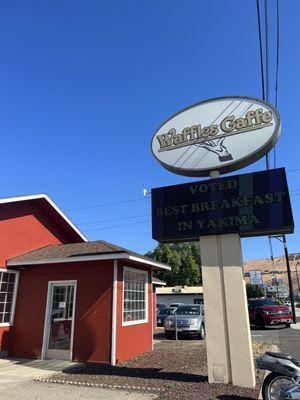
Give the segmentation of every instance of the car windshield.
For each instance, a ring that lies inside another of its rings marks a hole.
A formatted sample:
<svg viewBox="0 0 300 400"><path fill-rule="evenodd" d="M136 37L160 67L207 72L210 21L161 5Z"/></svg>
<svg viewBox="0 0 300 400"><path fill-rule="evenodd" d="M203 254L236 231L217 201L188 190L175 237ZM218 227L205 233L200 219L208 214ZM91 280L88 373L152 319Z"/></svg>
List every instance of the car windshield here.
<svg viewBox="0 0 300 400"><path fill-rule="evenodd" d="M200 307L198 306L181 306L176 310L176 314L179 315L200 315Z"/></svg>
<svg viewBox="0 0 300 400"><path fill-rule="evenodd" d="M169 315L174 313L174 309L164 308L166 309L162 309L159 314L162 314Z"/></svg>
<svg viewBox="0 0 300 400"><path fill-rule="evenodd" d="M264 306L278 306L279 304L279 303L272 299L262 299L264 300L259 300L251 302L250 304L252 304L254 306L259 306L257 307Z"/></svg>

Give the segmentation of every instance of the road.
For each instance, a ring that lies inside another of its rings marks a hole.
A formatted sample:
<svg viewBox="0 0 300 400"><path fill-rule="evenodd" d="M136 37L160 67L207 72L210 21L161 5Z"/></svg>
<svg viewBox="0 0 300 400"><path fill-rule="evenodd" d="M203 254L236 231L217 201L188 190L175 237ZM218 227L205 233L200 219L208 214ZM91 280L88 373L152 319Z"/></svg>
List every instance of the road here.
<svg viewBox="0 0 300 400"><path fill-rule="evenodd" d="M254 341L271 343L277 345L282 352L288 353L297 358L300 359L300 330L298 329L287 328L279 326L280 327L270 327L263 329L258 329L252 328L251 332L252 338ZM297 308L297 322L299 327L300 321L300 310Z"/></svg>
<svg viewBox="0 0 300 400"><path fill-rule="evenodd" d="M292 329L293 328L270 327L263 330L259 329L252 329L251 334L253 340L259 342L271 343L277 345L281 352L289 353L295 357L300 359L300 330Z"/></svg>

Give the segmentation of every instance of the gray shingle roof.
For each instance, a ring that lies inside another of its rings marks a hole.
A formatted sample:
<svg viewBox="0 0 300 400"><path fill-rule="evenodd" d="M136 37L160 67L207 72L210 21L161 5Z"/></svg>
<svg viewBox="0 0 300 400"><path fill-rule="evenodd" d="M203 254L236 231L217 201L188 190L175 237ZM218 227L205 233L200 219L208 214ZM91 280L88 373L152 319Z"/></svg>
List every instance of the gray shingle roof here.
<svg viewBox="0 0 300 400"><path fill-rule="evenodd" d="M49 245L37 250L29 252L19 256L9 259L7 265L19 265L32 263L36 264L40 261L45 263L48 260L61 260L76 257L79 262L80 258L85 256L110 255L124 253L134 256L149 262L150 263L155 263L162 268L166 268L169 269L169 267L163 264L157 262L147 257L102 240L89 242L67 244Z"/></svg>

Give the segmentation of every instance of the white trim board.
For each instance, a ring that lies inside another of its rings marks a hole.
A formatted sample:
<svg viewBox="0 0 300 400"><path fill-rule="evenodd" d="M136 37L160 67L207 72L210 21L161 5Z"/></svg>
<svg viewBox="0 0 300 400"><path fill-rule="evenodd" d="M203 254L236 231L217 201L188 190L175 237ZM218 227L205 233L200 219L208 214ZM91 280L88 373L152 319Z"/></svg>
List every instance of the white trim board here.
<svg viewBox="0 0 300 400"><path fill-rule="evenodd" d="M41 199L45 199L57 212L72 228L86 243L88 240L86 237L79 229L66 215L48 195L44 193L41 194L27 195L4 198L0 198L0 204L4 204L8 203L25 201L32 200Z"/></svg>
<svg viewBox="0 0 300 400"><path fill-rule="evenodd" d="M7 263L8 266L24 266L59 263L82 262L86 261L107 260L116 260L121 259L139 262L140 263L155 267L158 269L170 270L172 268L167 265L157 262L153 260L147 260L141 257L131 255L127 253L117 253L113 254L94 255L82 256L78 256L62 258L56 258L39 260L23 261L18 261L8 260Z"/></svg>
<svg viewBox="0 0 300 400"><path fill-rule="evenodd" d="M117 319L117 293L118 287L117 289L118 277L118 261L114 260L113 281L113 286L112 307L112 320L111 341L111 365L115 366L116 364L116 341Z"/></svg>

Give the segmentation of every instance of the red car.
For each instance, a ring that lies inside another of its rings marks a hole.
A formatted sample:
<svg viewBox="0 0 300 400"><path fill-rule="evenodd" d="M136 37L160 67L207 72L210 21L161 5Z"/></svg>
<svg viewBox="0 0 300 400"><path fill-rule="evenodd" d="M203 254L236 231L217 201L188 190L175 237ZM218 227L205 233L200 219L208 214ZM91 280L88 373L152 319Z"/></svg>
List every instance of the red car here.
<svg viewBox="0 0 300 400"><path fill-rule="evenodd" d="M271 326L275 325L284 324L289 327L293 320L292 312L290 307L279 304L276 300L267 298L265 299L251 299L248 301L250 324L260 327Z"/></svg>

